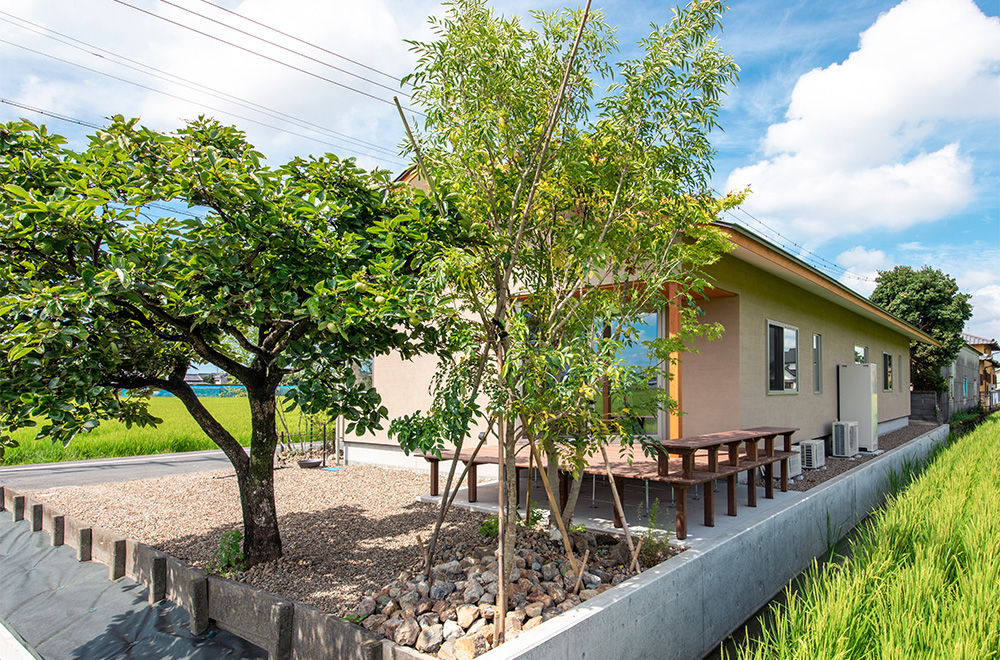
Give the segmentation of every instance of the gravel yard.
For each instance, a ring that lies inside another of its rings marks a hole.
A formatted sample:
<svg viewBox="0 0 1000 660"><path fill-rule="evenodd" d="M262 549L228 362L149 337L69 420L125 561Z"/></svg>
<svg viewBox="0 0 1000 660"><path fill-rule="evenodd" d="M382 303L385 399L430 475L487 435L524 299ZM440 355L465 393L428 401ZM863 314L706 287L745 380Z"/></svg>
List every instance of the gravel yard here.
<svg viewBox="0 0 1000 660"><path fill-rule="evenodd" d="M258 566L238 576L239 581L298 600L342 616L352 612L363 595L377 592L403 570L414 567L421 557L415 538L419 533L426 544L436 516L436 508L416 501L427 489L427 474L367 466L352 466L336 472L291 467L275 471L275 489L284 556L276 562ZM223 533L242 526L236 481L231 470L188 475L57 490L37 495L63 512L164 551L199 568L211 561ZM469 547L482 541L477 524L484 515L454 508L445 526L441 548Z"/></svg>
<svg viewBox="0 0 1000 660"><path fill-rule="evenodd" d="M275 471L275 489L284 553L280 560L255 567L236 578L253 586L290 597L341 616L353 614L363 596L375 594L405 570L417 568L421 557L416 538L419 533L425 543L431 534L437 507L416 501L427 489L427 474L368 466L351 466L339 471L307 470L291 467ZM223 533L241 527L241 517L235 478L231 470L65 489L34 494L67 514L157 548L200 568L212 560ZM453 559L483 543L477 524L485 514L454 508L444 528L437 563ZM807 470L804 479L790 485L795 490L808 490L872 457L849 459L826 458L827 470ZM889 450L930 430L933 426L914 424L879 438L880 449Z"/></svg>

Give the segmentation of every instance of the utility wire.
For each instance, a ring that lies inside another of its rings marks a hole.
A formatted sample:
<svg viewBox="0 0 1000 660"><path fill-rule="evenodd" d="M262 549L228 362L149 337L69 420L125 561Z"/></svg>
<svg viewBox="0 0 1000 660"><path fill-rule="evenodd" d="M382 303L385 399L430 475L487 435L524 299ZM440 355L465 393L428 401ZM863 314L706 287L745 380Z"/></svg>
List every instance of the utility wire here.
<svg viewBox="0 0 1000 660"><path fill-rule="evenodd" d="M366 82L389 91L409 98L408 94L398 92L397 88L391 87L333 65L295 50L226 23L177 4L168 0L159 0L164 4L168 5L197 17L267 44L324 66L344 74Z"/></svg>
<svg viewBox="0 0 1000 660"><path fill-rule="evenodd" d="M813 265L840 275L867 282L875 282L872 278L857 274L807 249L803 246L786 237L775 229L754 216L741 207L737 207L739 211L762 227L770 232L773 239L787 249L795 248L801 253L805 253L812 256L815 260ZM727 209L726 213L736 222L742 224L732 212ZM720 194L717 190L712 192Z"/></svg>
<svg viewBox="0 0 1000 660"><path fill-rule="evenodd" d="M117 59L109 61L132 70L203 93L218 99L231 101L242 107L262 113L276 119L290 121L302 128L310 129L366 147L380 151L390 156L398 156L398 151L339 132L225 92L213 90L212 88L100 47L5 12L0 10L0 15L9 17L0 20L40 35L102 59L108 59L100 54L86 49L93 49ZM26 24L31 27L19 24L15 21ZM137 65L133 66L125 62Z"/></svg>
<svg viewBox="0 0 1000 660"><path fill-rule="evenodd" d="M73 118L50 111L45 110L0 97L0 103L6 104L32 112L82 126L94 129L101 129L99 125L86 121Z"/></svg>
<svg viewBox="0 0 1000 660"><path fill-rule="evenodd" d="M284 32L266 24L214 3L209 0L199 0L202 2L215 8L293 40L333 56L351 63L365 69L384 76L392 80L397 83L402 84L401 79L395 76L342 55L288 33Z"/></svg>
<svg viewBox="0 0 1000 660"><path fill-rule="evenodd" d="M197 105L209 110L226 114L235 118L322 144L354 153L360 155L371 155L346 146L329 142L247 117L216 107L198 103L190 99L154 88L149 86L101 71L18 44L0 38L0 43L4 43L27 51L48 58L103 76L172 98ZM381 156L382 160L391 160L399 164L405 164L405 161L395 158Z"/></svg>
<svg viewBox="0 0 1000 660"><path fill-rule="evenodd" d="M140 12L152 17L196 33L211 39L296 71L334 85L362 95L377 101L390 105L394 105L392 101L374 95L334 80L261 53L176 21L149 11L128 3L123 0L112 0L113 2ZM412 112L422 116L427 115L411 108L407 108Z"/></svg>

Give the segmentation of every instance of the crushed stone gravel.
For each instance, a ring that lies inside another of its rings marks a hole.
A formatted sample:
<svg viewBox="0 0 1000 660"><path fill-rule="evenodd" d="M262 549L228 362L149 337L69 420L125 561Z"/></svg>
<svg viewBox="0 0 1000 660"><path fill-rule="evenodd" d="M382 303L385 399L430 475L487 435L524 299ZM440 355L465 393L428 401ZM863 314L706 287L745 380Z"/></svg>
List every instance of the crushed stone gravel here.
<svg viewBox="0 0 1000 660"><path fill-rule="evenodd" d="M353 614L363 596L377 593L401 573L422 563L417 534L426 543L432 531L437 509L416 499L427 490L427 473L359 465L333 471L286 468L275 471L275 493L284 557L235 575L238 581L304 602L342 617ZM236 480L232 469L203 473L63 489L34 495L67 514L156 548L202 569L211 562L224 533L242 527ZM487 515L453 507L442 530L437 562L461 557L463 551L482 543L478 522ZM849 459L826 457L827 470L807 470L803 479L789 485L793 490L806 491L873 457ZM915 423L880 437L879 448L887 451L929 431L934 425Z"/></svg>

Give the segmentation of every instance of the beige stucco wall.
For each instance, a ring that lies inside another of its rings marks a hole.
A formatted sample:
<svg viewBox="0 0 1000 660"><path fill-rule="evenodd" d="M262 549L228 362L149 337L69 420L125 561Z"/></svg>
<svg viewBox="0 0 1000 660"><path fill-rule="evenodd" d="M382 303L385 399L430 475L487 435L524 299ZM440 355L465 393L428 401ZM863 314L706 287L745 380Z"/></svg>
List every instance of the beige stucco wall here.
<svg viewBox="0 0 1000 660"><path fill-rule="evenodd" d="M727 343L699 341L700 356L685 356L683 366L684 434L688 435L758 426L793 426L802 429L794 437L798 440L828 435L837 416L837 364L853 362L855 344L868 345L870 361L878 365L878 417L881 422L909 416L908 339L901 334L842 308L732 256L726 256L710 270L718 288L737 294L739 298L725 298L703 302L707 320L722 320L729 336L736 335L739 348L734 360L731 337ZM794 394L767 394L767 320L798 327L799 334L798 392ZM822 371L823 390L821 394L813 394L812 341L814 332L822 335L823 348ZM882 352L893 354L894 378L900 379L891 392L882 391ZM738 382L738 396L734 395L732 384L722 382L726 377ZM739 322L726 324L724 319L733 317L735 311Z"/></svg>

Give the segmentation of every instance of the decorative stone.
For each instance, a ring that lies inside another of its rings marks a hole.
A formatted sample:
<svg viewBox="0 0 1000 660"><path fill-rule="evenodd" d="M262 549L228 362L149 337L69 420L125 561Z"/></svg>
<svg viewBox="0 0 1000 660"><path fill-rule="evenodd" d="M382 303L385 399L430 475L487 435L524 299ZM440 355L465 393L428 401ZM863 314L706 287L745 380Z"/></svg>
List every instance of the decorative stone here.
<svg viewBox="0 0 1000 660"><path fill-rule="evenodd" d="M455 653L455 639L446 639L437 653L438 660L457 660L457 656Z"/></svg>
<svg viewBox="0 0 1000 660"><path fill-rule="evenodd" d="M473 580L467 587L464 592L464 599L466 603L470 603L477 602L484 595L485 591L482 586Z"/></svg>
<svg viewBox="0 0 1000 660"><path fill-rule="evenodd" d="M543 604L539 602L532 602L525 606L524 612L526 617L530 619L540 616L544 608Z"/></svg>
<svg viewBox="0 0 1000 660"><path fill-rule="evenodd" d="M396 630L394 640L398 644L406 646L413 646L421 632L420 627L416 620L412 618L406 618Z"/></svg>
<svg viewBox="0 0 1000 660"><path fill-rule="evenodd" d="M583 589L579 594L582 601L585 601L599 594L595 589Z"/></svg>
<svg viewBox="0 0 1000 660"><path fill-rule="evenodd" d="M356 616L363 619L371 615L376 611L377 605L375 599L369 596L365 596L361 600L356 610Z"/></svg>
<svg viewBox="0 0 1000 660"><path fill-rule="evenodd" d="M383 608L381 613L389 617L390 617L401 609L396 601L392 600Z"/></svg>
<svg viewBox="0 0 1000 660"><path fill-rule="evenodd" d="M497 581L498 577L497 573L490 571L484 571L480 577L482 584L487 585L485 584L493 583Z"/></svg>
<svg viewBox="0 0 1000 660"><path fill-rule="evenodd" d="M474 635L462 637L455 641L454 648L455 656L457 660L471 660L489 650L490 644L483 635Z"/></svg>
<svg viewBox="0 0 1000 660"><path fill-rule="evenodd" d="M464 630L454 621L449 620L444 622L443 627L443 635L445 639L455 639L464 634Z"/></svg>
<svg viewBox="0 0 1000 660"><path fill-rule="evenodd" d="M443 600L456 590L456 586L454 582L446 581L441 582L436 582L430 589L430 598L437 600Z"/></svg>
<svg viewBox="0 0 1000 660"><path fill-rule="evenodd" d="M456 610L457 622L460 627L467 630L479 615L479 607L472 605L461 605Z"/></svg>
<svg viewBox="0 0 1000 660"><path fill-rule="evenodd" d="M544 581L554 581L557 576L559 576L559 568L552 562L545 564L541 567L541 573Z"/></svg>
<svg viewBox="0 0 1000 660"><path fill-rule="evenodd" d="M443 625L436 624L422 630L418 636L416 642L416 647L418 651L429 653L434 653L438 651L444 642Z"/></svg>
<svg viewBox="0 0 1000 660"><path fill-rule="evenodd" d="M481 603L478 609L481 617L487 620L491 620L496 612L496 609L493 604L489 603Z"/></svg>
<svg viewBox="0 0 1000 660"><path fill-rule="evenodd" d="M386 615L382 614L373 614L365 619L362 623L362 626L371 631L374 631L380 627L387 619Z"/></svg>
<svg viewBox="0 0 1000 660"><path fill-rule="evenodd" d="M542 616L539 615L531 618L522 624L522 631L528 631L541 624L543 620Z"/></svg>

